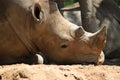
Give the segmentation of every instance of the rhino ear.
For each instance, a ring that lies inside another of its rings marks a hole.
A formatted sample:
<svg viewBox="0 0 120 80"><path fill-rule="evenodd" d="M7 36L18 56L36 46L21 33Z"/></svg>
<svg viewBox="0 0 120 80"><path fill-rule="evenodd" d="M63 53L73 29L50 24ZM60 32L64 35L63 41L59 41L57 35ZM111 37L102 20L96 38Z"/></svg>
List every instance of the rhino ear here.
<svg viewBox="0 0 120 80"><path fill-rule="evenodd" d="M37 22L41 22L43 20L44 16L44 14L41 8L40 4L36 3L32 6L32 15L35 21L36 19Z"/></svg>
<svg viewBox="0 0 120 80"><path fill-rule="evenodd" d="M100 30L93 34L93 36L91 36L91 42L92 40L91 45L92 46L93 46L99 49L101 49L105 46L106 36L106 26L105 26L100 29Z"/></svg>

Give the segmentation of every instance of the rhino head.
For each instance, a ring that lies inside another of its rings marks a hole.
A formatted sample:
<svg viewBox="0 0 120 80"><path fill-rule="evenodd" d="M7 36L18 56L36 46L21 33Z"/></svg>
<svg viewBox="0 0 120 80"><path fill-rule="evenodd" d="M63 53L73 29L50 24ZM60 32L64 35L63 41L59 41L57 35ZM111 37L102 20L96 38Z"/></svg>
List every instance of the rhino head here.
<svg viewBox="0 0 120 80"><path fill-rule="evenodd" d="M82 63L91 63L102 64L104 61L104 54L102 51L103 47L104 49L106 38L106 27L101 28L100 30L94 33L87 32L80 26L74 25L76 24L71 23L65 19L63 17L60 13L58 9L57 4L54 2L49 1L45 0L37 0L31 8L34 24L34 26L31 32L32 32L32 39L37 48L46 56L47 60L51 63L63 64Z"/></svg>

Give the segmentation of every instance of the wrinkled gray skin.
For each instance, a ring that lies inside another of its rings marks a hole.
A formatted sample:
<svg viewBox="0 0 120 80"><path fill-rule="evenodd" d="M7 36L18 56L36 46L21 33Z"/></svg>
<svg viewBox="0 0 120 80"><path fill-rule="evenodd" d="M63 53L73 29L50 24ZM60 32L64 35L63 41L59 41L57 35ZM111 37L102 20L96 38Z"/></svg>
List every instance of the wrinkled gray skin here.
<svg viewBox="0 0 120 80"><path fill-rule="evenodd" d="M71 23L64 19L59 12L56 3L52 2L50 2L47 0L0 0L0 64L24 63L32 64L35 63L41 63L46 62L46 59L49 63L64 64L85 63L90 63L92 62L98 64L102 64L104 61L104 54L102 51L103 47L104 48L106 37L106 27L104 27L95 33L91 33L87 32L81 27Z"/></svg>
<svg viewBox="0 0 120 80"><path fill-rule="evenodd" d="M120 51L120 9L118 5L113 1L115 0L98 0L98 2L94 2L94 6L96 10L96 15L98 23L98 24L100 27L104 25L107 26L107 35L106 48L105 46L104 51L107 57L110 58L120 58L120 53L119 55Z"/></svg>

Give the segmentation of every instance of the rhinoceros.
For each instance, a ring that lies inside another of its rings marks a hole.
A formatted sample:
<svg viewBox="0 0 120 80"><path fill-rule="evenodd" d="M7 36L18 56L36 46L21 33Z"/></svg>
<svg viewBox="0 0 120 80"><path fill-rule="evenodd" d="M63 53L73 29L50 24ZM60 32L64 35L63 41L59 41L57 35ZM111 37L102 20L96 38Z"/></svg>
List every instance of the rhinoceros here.
<svg viewBox="0 0 120 80"><path fill-rule="evenodd" d="M73 5L66 7L65 7L59 10L63 10L60 12L63 12L63 16L70 21L78 25L82 25L81 22L81 18L80 20L81 16L80 11L85 10L85 11L82 12L87 12L89 13L86 17L84 14L84 19L86 19L85 16L86 18L89 14L89 19L84 22L85 23L89 22L91 24L86 24L90 26L86 28L83 28L88 31L96 31L96 29L98 29L102 26L104 25L107 26L107 36L106 45L103 51L104 51L106 58L106 62L107 62L111 61L109 62L115 64L117 63L117 66L120 62L120 36L119 38L120 30L120 8L116 3L114 0L92 0L93 2L93 6L89 5L90 6L86 5L88 1L88 2L91 0L85 0L87 2L80 5L78 4L80 3L74 3ZM83 5L83 7L87 8L91 10L82 9L81 7L82 10L80 10L81 5L82 6ZM98 26L92 26L95 25L92 23L96 22L96 24L94 24ZM88 7L91 6L92 8L93 9L89 8ZM78 0L81 1L85 1L83 0ZM84 5L85 5L87 6L85 7ZM86 14L88 13L84 13ZM85 27L84 25L83 27ZM90 20L92 21L89 21Z"/></svg>
<svg viewBox="0 0 120 80"><path fill-rule="evenodd" d="M64 64L68 64L85 63L89 63L102 64L104 61L104 54L102 51L105 45L106 37L106 27L101 28L101 29L94 33L87 32L80 26L74 25L76 24L71 23L62 17L57 7L57 3L47 0L0 0L0 64L4 64L23 63L31 64L38 63L44 63L49 62L47 63Z"/></svg>

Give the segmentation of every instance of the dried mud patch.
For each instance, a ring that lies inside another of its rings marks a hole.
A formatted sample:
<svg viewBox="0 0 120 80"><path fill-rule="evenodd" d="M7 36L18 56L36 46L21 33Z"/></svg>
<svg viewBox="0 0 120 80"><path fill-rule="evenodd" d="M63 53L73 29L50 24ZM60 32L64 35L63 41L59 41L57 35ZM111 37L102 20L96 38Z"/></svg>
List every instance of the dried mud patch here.
<svg viewBox="0 0 120 80"><path fill-rule="evenodd" d="M0 80L120 80L120 66L110 65L102 65L98 66L90 65L35 65L19 64L16 64L12 65L8 65L0 66Z"/></svg>

